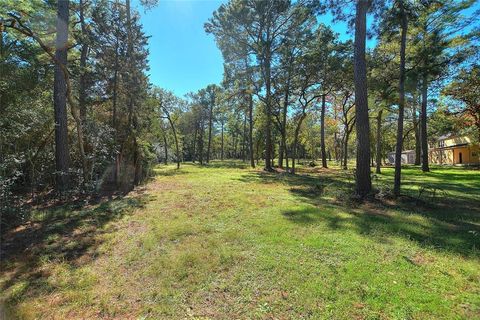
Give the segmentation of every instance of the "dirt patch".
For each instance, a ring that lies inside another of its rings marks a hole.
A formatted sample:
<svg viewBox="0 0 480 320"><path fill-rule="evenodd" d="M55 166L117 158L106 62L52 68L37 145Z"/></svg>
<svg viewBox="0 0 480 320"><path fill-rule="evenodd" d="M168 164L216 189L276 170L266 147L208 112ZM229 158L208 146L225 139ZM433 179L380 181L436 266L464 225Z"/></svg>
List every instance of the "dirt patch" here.
<svg viewBox="0 0 480 320"><path fill-rule="evenodd" d="M434 262L436 260L432 257L430 257L418 252L411 256L406 256L404 257L407 261L416 266L422 266L430 264Z"/></svg>

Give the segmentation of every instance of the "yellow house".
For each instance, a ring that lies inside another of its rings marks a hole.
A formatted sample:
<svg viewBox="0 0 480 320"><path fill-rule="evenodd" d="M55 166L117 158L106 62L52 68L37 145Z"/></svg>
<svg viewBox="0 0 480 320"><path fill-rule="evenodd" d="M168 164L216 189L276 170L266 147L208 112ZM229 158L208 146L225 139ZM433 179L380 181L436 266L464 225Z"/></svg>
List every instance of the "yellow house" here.
<svg viewBox="0 0 480 320"><path fill-rule="evenodd" d="M450 136L444 136L439 138L435 146L431 146L429 153L430 162L436 164L463 165L480 165L480 149L478 144L474 144L469 137L465 136L460 137Z"/></svg>

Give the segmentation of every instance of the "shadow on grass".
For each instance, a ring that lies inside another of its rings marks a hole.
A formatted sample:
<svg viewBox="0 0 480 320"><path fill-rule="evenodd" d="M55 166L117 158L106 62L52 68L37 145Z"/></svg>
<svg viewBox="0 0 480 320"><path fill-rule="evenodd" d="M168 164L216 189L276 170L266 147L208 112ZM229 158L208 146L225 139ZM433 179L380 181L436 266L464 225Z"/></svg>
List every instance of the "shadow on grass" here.
<svg viewBox="0 0 480 320"><path fill-rule="evenodd" d="M325 223L332 229L348 229L370 237L378 237L379 241L385 241L386 237L399 236L414 240L423 246L457 253L467 257L480 257L480 201L461 197L449 197L448 194L429 199L405 196L395 201L387 199L375 200L371 202L362 204L351 201L351 197L354 183L350 173L343 171L315 174L300 174L296 175L259 172L244 174L240 180L246 182L271 183L281 183L289 187L289 191L303 202L313 205L313 207L296 211L282 211L283 216L294 223L307 225L312 224ZM449 176L448 172L443 175L439 174L440 178L438 182L428 181L429 185L439 188L450 188L461 189L470 195L478 194L480 199L480 193L477 188L461 183L466 179L478 179L474 176L465 178L457 184ZM418 219L419 215L426 219ZM349 214L339 214L345 211Z"/></svg>
<svg viewBox="0 0 480 320"><path fill-rule="evenodd" d="M416 220L407 215L399 213L388 214L384 211L376 208L366 208L362 206L342 215L335 213L335 208L327 211L322 208L313 207L307 209L286 211L282 212L285 218L295 223L307 225L325 223L330 228L334 230L342 229L351 230L365 236L384 242L393 236L403 237L417 242L420 246L439 251L453 252L469 258L480 258L479 250L480 244L480 229L478 225L472 224L446 222L435 218L429 218L425 221Z"/></svg>
<svg viewBox="0 0 480 320"><path fill-rule="evenodd" d="M222 160L215 160L208 163L201 164L198 162L182 162L180 169L169 165L168 167L163 165L157 166L154 170L154 176L171 176L188 174L188 170L186 171L182 169L187 169L190 167L202 168L206 169L210 168L223 169L245 169L250 168L249 164L240 160L236 161L230 160L220 161Z"/></svg>
<svg viewBox="0 0 480 320"><path fill-rule="evenodd" d="M1 291L5 292L14 285L22 283L22 290L10 299L21 299L23 293L31 295L51 290L48 280L48 271L41 268L42 264L48 261L59 261L75 267L83 265L96 258L96 250L102 241L100 235L107 232L105 228L109 222L118 220L125 215L131 213L134 209L143 207L148 201L152 200L151 196L139 194L128 197L118 197L112 200L102 202L98 205L82 207L67 205L49 208L33 213L32 218L29 222L18 227L4 235L1 246L0 269L2 273Z"/></svg>
<svg viewBox="0 0 480 320"><path fill-rule="evenodd" d="M420 168L409 166L402 169L402 177L403 185L409 187L413 184L419 188L427 188L436 190L450 200L462 200L470 201L475 198L480 199L480 174L478 170L474 170L467 168L458 168L436 167L432 168L430 172L422 173ZM390 183L393 180L394 170L384 171L380 177L380 184ZM403 192L411 196L418 196L418 190L403 188Z"/></svg>
<svg viewBox="0 0 480 320"><path fill-rule="evenodd" d="M154 173L151 180L150 181L154 180L154 177L159 176L171 176L184 175L188 173L182 169L181 167L180 169L174 168L160 168L154 170Z"/></svg>
<svg viewBox="0 0 480 320"><path fill-rule="evenodd" d="M250 168L250 166L247 162L237 161L221 161L215 160L217 161L212 161L208 164L204 164L203 166L211 168L216 168L235 169L245 169ZM198 163L195 164L199 165Z"/></svg>

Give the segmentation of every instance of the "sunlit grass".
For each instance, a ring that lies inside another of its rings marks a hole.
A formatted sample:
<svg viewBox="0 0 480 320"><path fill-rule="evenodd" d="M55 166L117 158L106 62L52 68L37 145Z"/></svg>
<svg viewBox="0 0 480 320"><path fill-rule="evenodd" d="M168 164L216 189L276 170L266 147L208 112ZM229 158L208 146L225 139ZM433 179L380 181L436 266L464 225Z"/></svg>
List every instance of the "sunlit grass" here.
<svg viewBox="0 0 480 320"><path fill-rule="evenodd" d="M158 166L156 178L141 193L125 199L78 211L65 208L56 213L62 218L51 223L47 233L33 248L35 255L14 255L5 264L1 285L11 314L26 319L44 318L65 319L95 318L142 319L339 319L366 318L373 319L478 318L480 313L480 212L479 205L480 193L479 172L460 168L436 168L425 175L416 167L404 167L404 197L396 202L387 197L361 205L349 199L353 182L352 171L326 170L300 166L299 175L252 170L240 162L214 162L208 166L184 164L179 171L172 166ZM374 178L375 187L384 191L391 183L394 169L386 168ZM62 220L77 216L82 218L64 234ZM430 190L419 195L420 187ZM46 219L52 215L48 212L41 215Z"/></svg>

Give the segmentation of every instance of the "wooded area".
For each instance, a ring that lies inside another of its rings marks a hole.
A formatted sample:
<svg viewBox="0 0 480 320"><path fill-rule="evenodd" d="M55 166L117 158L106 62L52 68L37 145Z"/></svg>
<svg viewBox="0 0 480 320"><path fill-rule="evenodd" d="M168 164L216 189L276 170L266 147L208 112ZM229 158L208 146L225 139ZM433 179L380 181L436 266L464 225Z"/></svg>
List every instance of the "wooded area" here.
<svg viewBox="0 0 480 320"><path fill-rule="evenodd" d="M266 174L287 175L290 182L315 172L317 179L347 179L351 173L352 188L341 197L360 203L381 200L413 202L410 185L404 186L404 151L413 150L415 167L407 168L409 175L428 175L432 165L431 152L444 137L469 137L469 145L480 144L480 7L476 0L394 0L388 1L366 0L231 0L221 4L204 25L204 31L214 39L222 55L224 68L223 81L182 96L155 85L149 79L149 36L144 33L137 8L147 11L160 5L156 0L135 1L133 6L129 0L0 0L0 203L2 236L33 218L32 209L46 204L61 205L82 201L87 204L112 195L125 195L155 176L157 165L175 165L170 174L179 174L184 166L191 168L192 164L213 168L219 163L263 169ZM349 36L340 35L327 17L349 24ZM386 169L393 179L386 181L381 178ZM479 151L472 151L468 159L478 158ZM478 183L478 172L472 169L473 181ZM394 151L393 162L387 159ZM374 37L373 45L366 40Z"/></svg>
<svg viewBox="0 0 480 320"><path fill-rule="evenodd" d="M473 5L474 1L370 2L331 1L327 3L311 1L234 1L222 5L205 25L206 32L213 34L224 58L225 78L221 85L210 85L185 97L177 97L172 93L149 84L147 39L129 2L84 0L77 2L59 1L58 6L42 1L7 1L2 7L2 144L2 202L4 207L19 194L44 192L55 186L58 192L90 193L103 189L129 189L146 177L157 160L181 162L188 161L207 163L212 159L242 159L271 171L276 166L294 174L298 158L308 159L313 163L320 157L322 167L327 167L327 159L338 161L345 170L349 159L356 158L357 194L362 197L371 193L371 166L377 164L377 174L389 151L397 150L394 194L400 194L401 170L400 161L401 151L407 148L416 150L417 162L422 161L422 171L428 171L428 145L441 135L455 132L480 137L478 90L467 93L466 88L478 88L478 28L473 27L476 15L465 16L463 12ZM332 10L338 19L343 19L355 26L355 42L341 40L332 28L318 20L318 15ZM378 41L373 50L365 51L366 33L377 33ZM382 18L367 26L365 19L368 11ZM55 112L48 112L52 98ZM147 9L156 3L144 3Z"/></svg>

